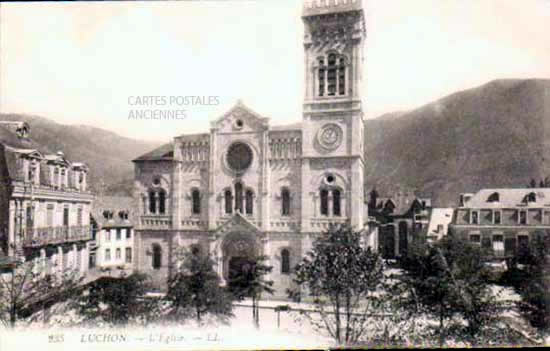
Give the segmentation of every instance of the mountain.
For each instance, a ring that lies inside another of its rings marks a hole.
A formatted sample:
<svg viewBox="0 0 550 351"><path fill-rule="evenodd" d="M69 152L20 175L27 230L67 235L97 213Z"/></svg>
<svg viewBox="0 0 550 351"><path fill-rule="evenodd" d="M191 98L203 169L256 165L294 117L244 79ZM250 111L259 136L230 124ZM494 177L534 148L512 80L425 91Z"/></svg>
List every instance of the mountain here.
<svg viewBox="0 0 550 351"><path fill-rule="evenodd" d="M90 179L92 190L105 192L109 189L112 195L127 195L131 189L134 172L131 160L161 145L160 143L140 141L120 136L112 132L98 128L80 125L63 125L43 117L17 114L0 114L0 120L11 120L26 121L30 126L30 138L40 146L41 151L54 153L58 151L64 152L66 158L71 161L84 162L90 167ZM115 186L123 183L126 186Z"/></svg>
<svg viewBox="0 0 550 351"><path fill-rule="evenodd" d="M435 206L455 206L460 192L473 192L485 187L525 187L533 177L538 180L550 175L550 80L535 79L525 80L510 80L495 80L482 86L453 94L410 112L391 114L382 118L367 120L365 126L366 187L368 192L375 185L379 193L391 193L397 186L408 189L416 189L422 196L431 196Z"/></svg>

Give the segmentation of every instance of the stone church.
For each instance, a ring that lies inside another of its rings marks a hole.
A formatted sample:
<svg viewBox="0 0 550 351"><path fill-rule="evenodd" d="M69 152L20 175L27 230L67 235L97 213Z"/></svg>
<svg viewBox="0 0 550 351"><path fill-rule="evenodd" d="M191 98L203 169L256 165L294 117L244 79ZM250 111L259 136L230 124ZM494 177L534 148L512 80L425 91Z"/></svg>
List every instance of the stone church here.
<svg viewBox="0 0 550 351"><path fill-rule="evenodd" d="M270 120L239 102L222 116L212 122L210 133L177 135L172 142L135 159L135 197L139 205L140 216L135 231L135 268L154 277L161 286L170 272L175 250L181 247L210 252L217 263L216 268L224 283L238 270L246 258L255 255L266 255L273 270L269 279L274 281L275 297L285 297L287 288L292 287L292 269L311 248L316 235L327 229L331 223L349 223L355 228L363 231L365 245L378 248L377 227L368 216L368 208L364 196L364 154L363 145L364 129L361 93L366 32L361 0L324 0L305 2L302 17L305 28L304 44L306 75L302 122L288 126L274 126Z"/></svg>

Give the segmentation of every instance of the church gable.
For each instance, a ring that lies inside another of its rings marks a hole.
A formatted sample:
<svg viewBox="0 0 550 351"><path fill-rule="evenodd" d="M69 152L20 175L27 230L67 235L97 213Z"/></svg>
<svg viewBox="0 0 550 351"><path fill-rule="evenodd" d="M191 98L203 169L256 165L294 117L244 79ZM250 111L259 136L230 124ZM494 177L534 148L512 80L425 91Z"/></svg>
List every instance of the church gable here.
<svg viewBox="0 0 550 351"><path fill-rule="evenodd" d="M235 231L244 232L256 232L254 233L260 232L260 229L255 225L245 218L239 213L234 214L228 221L219 226L216 232L221 234L222 233L226 233Z"/></svg>
<svg viewBox="0 0 550 351"><path fill-rule="evenodd" d="M263 117L244 105L240 100L237 104L221 117L212 123L212 128L216 130L219 133L231 133L254 132L265 131L268 127L269 118Z"/></svg>

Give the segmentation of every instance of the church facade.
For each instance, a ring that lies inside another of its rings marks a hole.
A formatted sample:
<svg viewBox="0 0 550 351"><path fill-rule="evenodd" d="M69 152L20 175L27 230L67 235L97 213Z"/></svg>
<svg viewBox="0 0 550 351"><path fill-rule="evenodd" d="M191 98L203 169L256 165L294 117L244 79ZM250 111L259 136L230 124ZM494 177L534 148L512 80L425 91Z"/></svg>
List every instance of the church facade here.
<svg viewBox="0 0 550 351"><path fill-rule="evenodd" d="M316 236L327 229L331 223L348 223L364 233L364 244L376 249L378 245L376 225L368 218L368 208L364 196L363 112L361 98L362 72L366 34L362 5L360 0L326 0L305 2L302 17L305 27L304 42L306 77L302 122L289 126L272 126L270 120L239 102L222 116L212 122L210 133L177 135L172 142L134 160L135 170L134 198L139 205L139 219L135 229L135 269L153 276L161 287L171 273L174 252L183 247L210 252L217 264L216 269L225 283L246 258L257 255L266 255L273 270L269 279L274 281L275 297L285 297L287 288L292 288L292 269L311 248Z"/></svg>

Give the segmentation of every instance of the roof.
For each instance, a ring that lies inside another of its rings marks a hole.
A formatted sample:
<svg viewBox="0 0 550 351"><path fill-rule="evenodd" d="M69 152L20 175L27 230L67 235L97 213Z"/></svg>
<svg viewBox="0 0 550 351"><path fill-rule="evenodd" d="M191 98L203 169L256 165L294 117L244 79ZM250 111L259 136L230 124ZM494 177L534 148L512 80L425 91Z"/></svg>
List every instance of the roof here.
<svg viewBox="0 0 550 351"><path fill-rule="evenodd" d="M137 209L137 205L132 197L116 196L97 196L93 204L92 211L92 216L96 223L101 227L124 227L133 226L136 222L138 216ZM113 219L106 219L104 215L104 211L113 211ZM119 215L120 211L128 211L128 219L121 219Z"/></svg>
<svg viewBox="0 0 550 351"><path fill-rule="evenodd" d="M29 149L38 150L41 146L29 138L23 138L19 137L16 133L5 126L0 124L0 142L4 145L9 146L16 149Z"/></svg>
<svg viewBox="0 0 550 351"><path fill-rule="evenodd" d="M427 207L431 207L431 198L423 198L415 196L413 193L399 193L391 197L377 197L377 209L383 209L386 204L389 203L393 204L394 208L392 215L401 215L406 213L410 210L413 203L416 199L421 205L423 201Z"/></svg>
<svg viewBox="0 0 550 351"><path fill-rule="evenodd" d="M362 8L362 0L303 0L303 17L309 16L320 15L330 13L343 12L361 10Z"/></svg>
<svg viewBox="0 0 550 351"><path fill-rule="evenodd" d="M536 207L545 206L550 206L550 188L490 188L488 189L482 189L473 195L465 204L464 208L514 208L520 206L527 206L527 205ZM529 204L526 200L527 195L533 192L536 196L536 201ZM488 201L489 197L494 194L498 194L498 201Z"/></svg>
<svg viewBox="0 0 550 351"><path fill-rule="evenodd" d="M167 143L133 160L133 162L147 161L168 160L173 160L173 150L174 148L173 143Z"/></svg>
<svg viewBox="0 0 550 351"><path fill-rule="evenodd" d="M206 133L199 133L197 134L184 134L177 137L177 139L181 140L183 142L202 142L209 141L210 139L210 134Z"/></svg>
<svg viewBox="0 0 550 351"><path fill-rule="evenodd" d="M296 123L285 125L270 126L270 131L278 131L297 130L302 130L302 125L301 121Z"/></svg>

